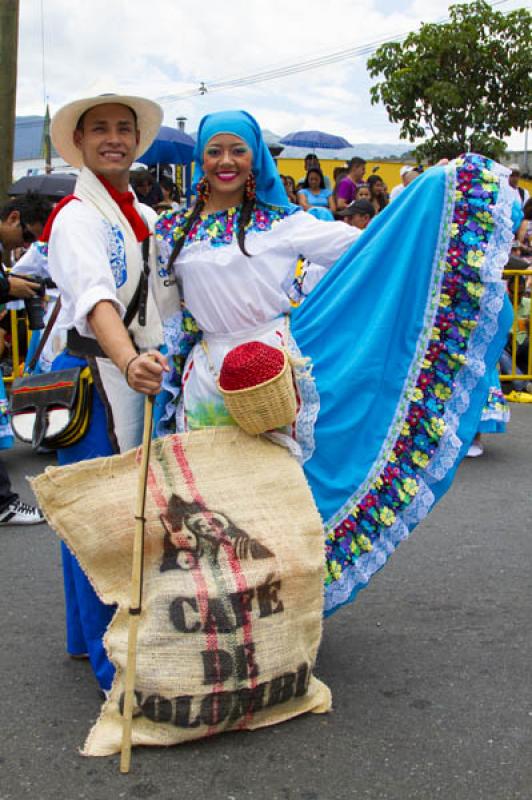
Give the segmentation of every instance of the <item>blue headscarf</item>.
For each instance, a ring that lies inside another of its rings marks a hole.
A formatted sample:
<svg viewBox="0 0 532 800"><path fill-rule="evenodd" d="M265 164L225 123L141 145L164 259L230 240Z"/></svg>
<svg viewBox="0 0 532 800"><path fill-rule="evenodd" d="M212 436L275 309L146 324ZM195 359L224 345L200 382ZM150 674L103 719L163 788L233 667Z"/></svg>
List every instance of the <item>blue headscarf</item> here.
<svg viewBox="0 0 532 800"><path fill-rule="evenodd" d="M203 170L203 154L208 143L215 135L224 133L236 136L246 142L253 152L253 170L256 180L256 195L260 201L267 204L292 210L294 206L290 203L273 159L263 139L259 125L253 117L245 111L236 110L212 113L203 117L198 128L194 157L195 167L193 182L193 191L204 175Z"/></svg>

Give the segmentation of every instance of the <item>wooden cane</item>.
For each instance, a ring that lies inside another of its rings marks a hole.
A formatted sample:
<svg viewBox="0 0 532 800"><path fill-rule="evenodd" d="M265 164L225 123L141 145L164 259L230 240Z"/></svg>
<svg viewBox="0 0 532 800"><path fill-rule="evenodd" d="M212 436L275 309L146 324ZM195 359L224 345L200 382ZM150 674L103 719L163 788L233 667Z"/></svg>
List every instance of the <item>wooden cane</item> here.
<svg viewBox="0 0 532 800"><path fill-rule="evenodd" d="M135 518L136 522L133 549L133 554L128 633L128 645L124 697L122 739L121 748L120 773L129 773L131 759L132 733L132 724L136 667L137 635L142 603L143 566L144 558L145 509L148 469L150 453L152 428L154 397L149 395L145 400L144 421L141 461L138 474L137 492Z"/></svg>

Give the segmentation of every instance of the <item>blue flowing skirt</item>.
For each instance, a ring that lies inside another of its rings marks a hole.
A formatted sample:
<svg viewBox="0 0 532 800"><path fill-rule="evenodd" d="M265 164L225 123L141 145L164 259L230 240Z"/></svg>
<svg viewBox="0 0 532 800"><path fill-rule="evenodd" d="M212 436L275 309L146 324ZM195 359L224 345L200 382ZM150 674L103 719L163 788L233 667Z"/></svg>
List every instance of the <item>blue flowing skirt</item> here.
<svg viewBox="0 0 532 800"><path fill-rule="evenodd" d="M345 255L331 269L292 317L291 331L301 353L311 357L320 406L313 433L315 446L303 467L325 525L326 541L325 614L352 600L449 487L458 466L478 428L493 374L513 317L501 275L512 239L511 198L505 175L495 163L472 154L445 167L431 168L384 210Z"/></svg>

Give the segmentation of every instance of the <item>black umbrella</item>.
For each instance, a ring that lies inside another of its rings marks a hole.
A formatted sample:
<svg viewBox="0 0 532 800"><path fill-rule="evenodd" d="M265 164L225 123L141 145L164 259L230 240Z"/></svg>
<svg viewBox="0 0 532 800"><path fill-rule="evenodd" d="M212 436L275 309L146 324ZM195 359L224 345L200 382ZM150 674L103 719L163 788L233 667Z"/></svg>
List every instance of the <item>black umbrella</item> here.
<svg viewBox="0 0 532 800"><path fill-rule="evenodd" d="M24 195L29 191L55 199L60 199L68 195L73 193L74 188L77 177L75 174L63 173L50 173L52 174L32 175L25 176L14 182L8 191L8 195L15 196Z"/></svg>

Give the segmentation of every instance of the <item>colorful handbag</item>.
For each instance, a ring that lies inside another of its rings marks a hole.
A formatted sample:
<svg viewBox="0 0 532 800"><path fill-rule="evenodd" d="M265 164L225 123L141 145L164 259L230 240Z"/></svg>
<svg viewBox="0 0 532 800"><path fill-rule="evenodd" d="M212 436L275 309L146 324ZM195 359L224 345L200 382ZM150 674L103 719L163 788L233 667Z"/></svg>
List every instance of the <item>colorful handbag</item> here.
<svg viewBox="0 0 532 800"><path fill-rule="evenodd" d="M69 446L79 440L86 432L89 422L91 406L93 381L90 367L77 367L60 371L22 377L15 380L12 385L10 407L12 428L17 438L24 442L30 443L35 450L41 446L51 449Z"/></svg>

